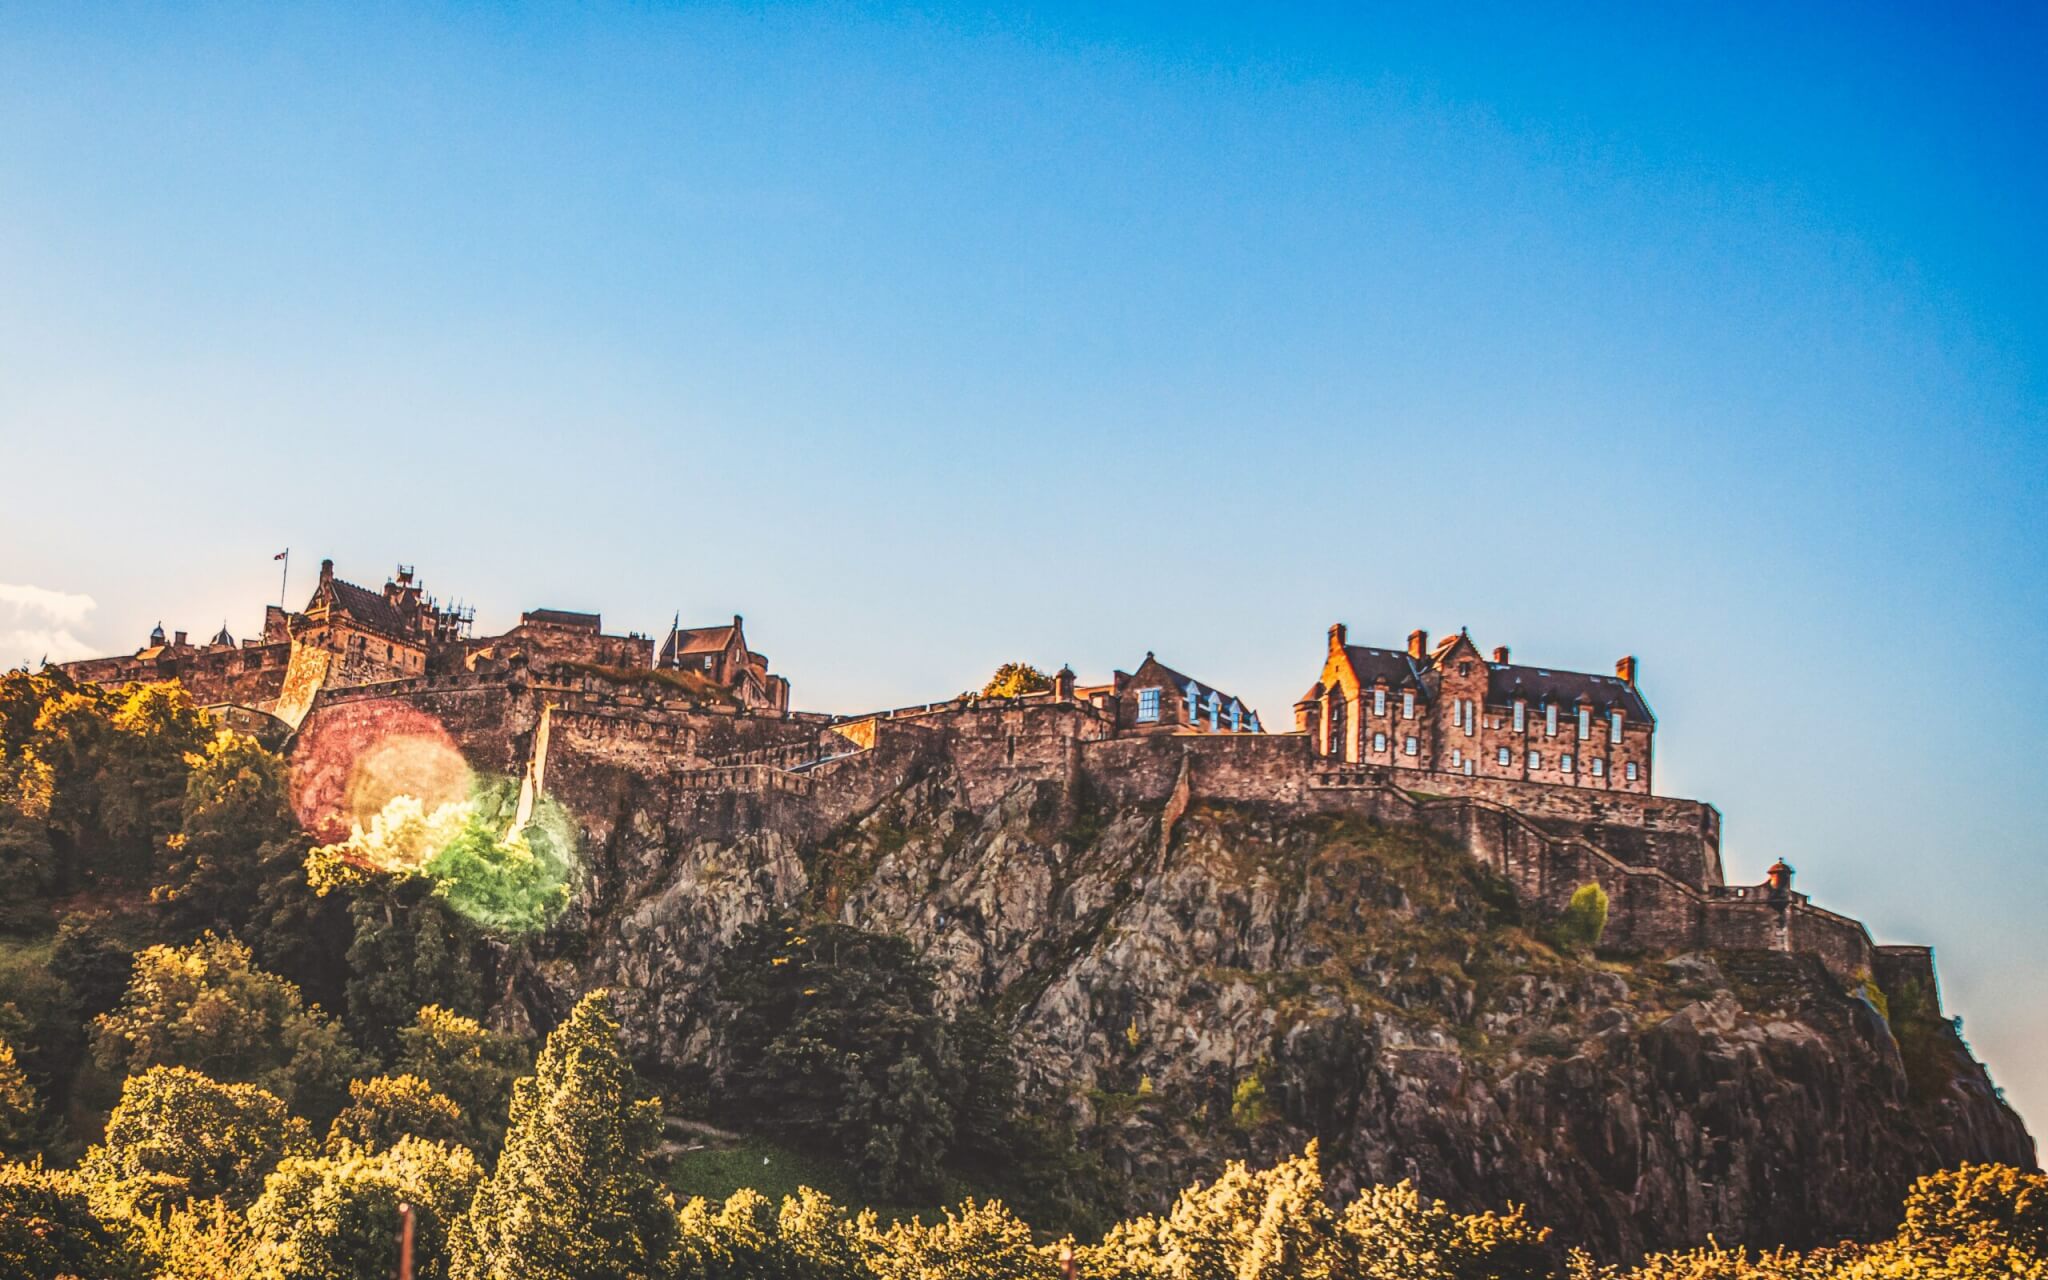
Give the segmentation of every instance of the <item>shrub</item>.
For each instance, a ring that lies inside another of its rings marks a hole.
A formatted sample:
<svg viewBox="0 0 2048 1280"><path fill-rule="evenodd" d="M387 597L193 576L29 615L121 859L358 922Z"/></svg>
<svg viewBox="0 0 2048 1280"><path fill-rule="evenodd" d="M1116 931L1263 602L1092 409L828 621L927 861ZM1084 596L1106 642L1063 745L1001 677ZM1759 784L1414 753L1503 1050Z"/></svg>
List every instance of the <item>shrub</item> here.
<svg viewBox="0 0 2048 1280"><path fill-rule="evenodd" d="M1589 882L1575 891L1557 926L1558 937L1568 946L1590 949L1598 945L1604 933L1609 913L1609 896L1598 883Z"/></svg>

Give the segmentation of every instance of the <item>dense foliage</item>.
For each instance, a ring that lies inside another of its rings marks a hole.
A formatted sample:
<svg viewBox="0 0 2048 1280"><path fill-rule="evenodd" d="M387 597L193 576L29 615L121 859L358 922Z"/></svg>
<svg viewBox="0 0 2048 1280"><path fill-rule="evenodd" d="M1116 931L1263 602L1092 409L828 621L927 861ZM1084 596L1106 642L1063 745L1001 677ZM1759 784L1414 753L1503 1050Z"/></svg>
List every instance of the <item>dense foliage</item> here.
<svg viewBox="0 0 2048 1280"><path fill-rule="evenodd" d="M1018 662L1007 662L1000 665L981 690L982 697L1015 697L1050 689L1053 683L1048 675L1031 664Z"/></svg>

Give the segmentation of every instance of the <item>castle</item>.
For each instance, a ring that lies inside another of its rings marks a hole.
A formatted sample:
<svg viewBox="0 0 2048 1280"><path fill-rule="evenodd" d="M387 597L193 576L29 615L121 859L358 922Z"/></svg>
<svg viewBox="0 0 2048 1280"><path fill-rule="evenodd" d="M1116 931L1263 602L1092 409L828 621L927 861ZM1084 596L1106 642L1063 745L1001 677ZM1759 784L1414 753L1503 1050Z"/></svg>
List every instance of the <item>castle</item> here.
<svg viewBox="0 0 2048 1280"><path fill-rule="evenodd" d="M1463 631L1432 647L1419 629L1402 649L1353 646L1342 623L1330 629L1318 678L1295 708L1294 732L1271 734L1243 701L1146 655L1133 671L1087 686L1063 667L1045 689L1011 698L966 696L853 716L792 711L789 683L746 643L742 619L703 628L672 623L665 638L605 633L599 615L535 609L503 635L475 638L469 610L438 605L404 567L377 592L338 579L326 562L303 610L267 609L261 638L236 643L225 627L204 646L156 633L136 654L64 664L72 678L109 685L175 679L229 722L289 744L325 720L341 720L396 701L435 717L475 766L569 790L626 775L667 795L711 834L775 828L801 842L862 816L920 771L949 770L975 805L995 802L1019 786L1047 789L1064 814L1090 803L1157 808L1163 859L1180 816L1199 801L1269 804L1431 826L1500 874L1532 914L1558 913L1583 885L1599 884L1609 897L1607 944L1655 952L1724 948L1810 954L1851 988L1864 981L1936 987L1930 948L1876 945L1861 924L1812 904L1781 859L1758 885L1728 885L1721 869L1719 812L1709 803L1654 794L1654 719L1628 657L1608 676L1512 664L1505 646L1486 658Z"/></svg>

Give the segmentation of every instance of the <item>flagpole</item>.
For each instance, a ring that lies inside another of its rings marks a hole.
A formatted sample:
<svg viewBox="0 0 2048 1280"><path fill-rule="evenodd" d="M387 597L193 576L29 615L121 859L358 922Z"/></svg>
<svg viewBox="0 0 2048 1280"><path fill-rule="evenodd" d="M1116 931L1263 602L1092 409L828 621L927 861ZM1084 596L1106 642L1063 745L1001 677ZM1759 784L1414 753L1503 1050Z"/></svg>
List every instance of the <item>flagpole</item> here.
<svg viewBox="0 0 2048 1280"><path fill-rule="evenodd" d="M283 610L286 606L288 586L289 562L289 549L287 548L280 556L284 563L281 580L279 609Z"/></svg>

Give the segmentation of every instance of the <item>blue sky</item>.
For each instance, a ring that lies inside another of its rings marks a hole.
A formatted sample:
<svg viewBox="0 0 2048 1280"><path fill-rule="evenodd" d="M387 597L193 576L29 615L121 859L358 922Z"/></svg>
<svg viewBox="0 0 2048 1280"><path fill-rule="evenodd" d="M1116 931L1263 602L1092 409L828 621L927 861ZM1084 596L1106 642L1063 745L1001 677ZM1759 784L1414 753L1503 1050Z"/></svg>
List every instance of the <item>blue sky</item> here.
<svg viewBox="0 0 2048 1280"><path fill-rule="evenodd" d="M731 8L17 7L0 20L0 661L132 648L151 625L246 632L277 589L271 552L292 546L300 595L320 555L372 584L401 559L496 626L531 605L600 609L618 629L740 613L806 708L846 710L946 696L1013 656L1098 676L1151 650L1286 721L1336 619L1366 642L1463 627L1534 662L1603 671L1632 651L1660 720L1661 789L1722 806L1731 874L1749 880L1782 853L1822 903L1865 918L1882 941L1932 941L1967 1034L2026 1112L2048 1117L2048 1016L2039 939L2048 878L2038 806L2048 745L2042 498L2048 487L2041 10L1626 6L1573 12L1160 9Z"/></svg>

